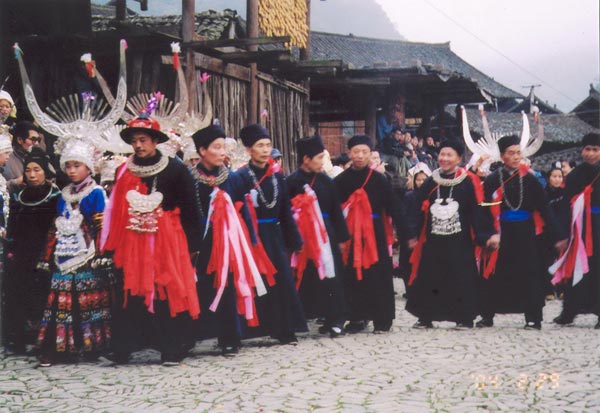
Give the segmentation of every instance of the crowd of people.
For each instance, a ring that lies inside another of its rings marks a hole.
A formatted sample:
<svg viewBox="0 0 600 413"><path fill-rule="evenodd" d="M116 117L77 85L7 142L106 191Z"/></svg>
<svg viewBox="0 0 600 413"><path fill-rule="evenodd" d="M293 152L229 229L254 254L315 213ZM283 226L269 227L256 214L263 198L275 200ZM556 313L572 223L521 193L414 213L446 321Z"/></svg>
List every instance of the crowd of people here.
<svg viewBox="0 0 600 413"><path fill-rule="evenodd" d="M224 357L237 354L244 339L267 336L286 346L297 343L297 333L308 331L307 320L320 319L319 333L333 337L365 331L372 321L374 334L390 332L396 312L393 276L403 276L407 289L406 310L416 317L415 328L431 328L436 321L452 321L460 329L493 327L495 314L522 313L526 329L541 330L544 301L548 293L564 296L563 313L553 321L565 326L581 313L600 313L600 134L582 136L582 163L566 174L557 166L548 172L546 189L523 160L522 139L512 134L497 140L501 161L487 171L478 170L484 159L465 169L465 146L456 139L436 143L429 136L422 144L396 127L376 148L371 137L359 134L348 140L346 158L339 156L331 166L319 135L296 140L297 168L286 176L276 159L269 130L258 124L247 125L237 133L249 157L247 164L233 171L225 132L219 125L209 125L192 134L197 156L186 166L182 153L169 156L160 149L170 138L148 112L130 121L119 135L134 151L115 171L107 185L99 186L94 145L81 139L70 139L54 161L44 152L42 133L33 123L21 122L2 128L0 155L3 213L0 231L4 249L3 306L5 345L10 353L24 354L33 344L41 366L106 356L115 363L127 364L132 353L146 347L159 350L163 365L178 365L199 340L215 338ZM406 177L408 191L398 190L393 181L396 171ZM390 156L399 161L392 171L384 167Z"/></svg>

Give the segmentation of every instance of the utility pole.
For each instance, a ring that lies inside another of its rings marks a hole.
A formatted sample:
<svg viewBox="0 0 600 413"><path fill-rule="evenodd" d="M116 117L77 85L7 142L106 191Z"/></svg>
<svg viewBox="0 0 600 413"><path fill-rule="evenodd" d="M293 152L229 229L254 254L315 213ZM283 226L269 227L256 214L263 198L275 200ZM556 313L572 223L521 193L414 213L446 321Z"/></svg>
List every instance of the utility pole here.
<svg viewBox="0 0 600 413"><path fill-rule="evenodd" d="M258 91L257 68L257 63L250 63L250 85L248 97L248 103L247 124L252 124L257 123L258 115ZM258 38L259 31L258 14L258 0L247 0L247 36L249 39ZM258 50L258 45L248 45L248 51L254 51Z"/></svg>

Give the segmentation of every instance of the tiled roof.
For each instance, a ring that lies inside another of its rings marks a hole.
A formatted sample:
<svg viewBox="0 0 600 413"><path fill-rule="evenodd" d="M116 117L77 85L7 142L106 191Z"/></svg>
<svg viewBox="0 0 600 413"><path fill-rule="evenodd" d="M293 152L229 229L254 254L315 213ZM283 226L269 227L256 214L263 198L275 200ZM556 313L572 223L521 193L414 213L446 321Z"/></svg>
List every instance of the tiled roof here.
<svg viewBox="0 0 600 413"><path fill-rule="evenodd" d="M546 172L557 162L561 160L574 161L578 164L582 163L581 150L580 146L575 147L559 151L551 152L536 156L532 158L532 168L541 172Z"/></svg>
<svg viewBox="0 0 600 413"><path fill-rule="evenodd" d="M541 114L544 130L545 141L560 144L575 144L579 142L584 135L591 132L600 133L600 130L594 128L581 120L573 114ZM511 113L501 113L491 112L486 114L491 131L504 134L515 133L520 134L522 127L521 114ZM481 117L478 110L474 109L467 109L467 114L470 130L481 135L483 132ZM533 115L528 115L530 126L533 134L535 132L535 128L533 120Z"/></svg>
<svg viewBox="0 0 600 413"><path fill-rule="evenodd" d="M91 15L94 16L104 17L111 18L115 18L116 12L116 7L111 5L101 5L91 3ZM128 8L127 9L127 16L136 15L135 12Z"/></svg>
<svg viewBox="0 0 600 413"><path fill-rule="evenodd" d="M352 64L356 69L382 67L392 67L405 68L414 67L419 62L423 65L428 65L450 72L457 72L468 78L475 80L479 86L497 98L523 98L524 96L506 87L480 71L462 59L451 50L450 43L422 43L394 40L377 39L312 31L311 36L311 47L312 59L317 60L340 59L347 63Z"/></svg>
<svg viewBox="0 0 600 413"><path fill-rule="evenodd" d="M197 34L211 40L221 38L232 22L238 22L239 17L235 10L225 9L222 13L210 10L195 14L195 25ZM135 15L127 17L127 23L141 28L145 28L171 35L180 37L182 15L145 16ZM92 11L92 30L96 32L117 30L117 24L114 18L114 13L108 16L104 15L95 15Z"/></svg>

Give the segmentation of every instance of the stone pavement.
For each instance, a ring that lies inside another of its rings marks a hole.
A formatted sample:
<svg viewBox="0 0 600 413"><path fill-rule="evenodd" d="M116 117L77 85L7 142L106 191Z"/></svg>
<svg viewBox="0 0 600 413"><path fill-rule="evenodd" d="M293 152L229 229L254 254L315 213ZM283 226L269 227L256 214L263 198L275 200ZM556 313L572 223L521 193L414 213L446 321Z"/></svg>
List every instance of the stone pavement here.
<svg viewBox="0 0 600 413"><path fill-rule="evenodd" d="M179 367L164 367L159 364L160 355L152 351L137 353L131 365L114 367L100 364L57 365L46 369L36 369L35 358L11 357L0 360L0 412L195 412L495 412L600 412L600 331L592 329L597 319L592 316L578 316L575 326L561 328L548 322L560 311L560 301L549 302L544 311L545 322L541 332L523 330L524 320L520 315L497 316L494 329L454 331L452 323L438 323L434 330L411 330L415 319L404 311L404 299L397 295L398 316L391 333L375 335L369 332L332 339L317 334L317 325L311 325L311 333L300 338L298 346L280 346L267 339L251 340L234 359L221 357L213 342L201 343Z"/></svg>

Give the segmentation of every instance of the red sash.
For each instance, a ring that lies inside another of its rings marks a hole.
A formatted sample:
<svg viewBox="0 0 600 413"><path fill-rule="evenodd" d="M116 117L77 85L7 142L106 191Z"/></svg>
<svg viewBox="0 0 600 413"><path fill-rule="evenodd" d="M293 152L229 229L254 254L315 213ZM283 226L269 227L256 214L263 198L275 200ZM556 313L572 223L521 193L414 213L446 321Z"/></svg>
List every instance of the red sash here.
<svg viewBox="0 0 600 413"><path fill-rule="evenodd" d="M362 272L363 268L368 269L374 264L378 262L378 254L373 222L371 205L367 194L364 188L374 171L370 168L367 178L361 187L352 193L348 199L342 206L343 210L347 211L346 220L351 239L346 242L343 253L343 262L347 265L350 251L350 245L353 249L353 267L356 271L358 281L363 279Z"/></svg>

